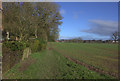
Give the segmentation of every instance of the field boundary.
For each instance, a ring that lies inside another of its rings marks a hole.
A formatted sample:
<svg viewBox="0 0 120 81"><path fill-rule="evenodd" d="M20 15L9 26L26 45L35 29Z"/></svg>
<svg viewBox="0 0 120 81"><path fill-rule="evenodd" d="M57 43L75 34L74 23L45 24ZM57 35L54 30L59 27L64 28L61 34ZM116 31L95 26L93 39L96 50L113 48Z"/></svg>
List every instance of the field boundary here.
<svg viewBox="0 0 120 81"><path fill-rule="evenodd" d="M64 57L73 62L77 64L79 64L89 69L90 70L94 71L101 74L105 74L118 78L118 74L104 71L98 68L92 66L79 61L80 60L77 60L65 55L63 55Z"/></svg>

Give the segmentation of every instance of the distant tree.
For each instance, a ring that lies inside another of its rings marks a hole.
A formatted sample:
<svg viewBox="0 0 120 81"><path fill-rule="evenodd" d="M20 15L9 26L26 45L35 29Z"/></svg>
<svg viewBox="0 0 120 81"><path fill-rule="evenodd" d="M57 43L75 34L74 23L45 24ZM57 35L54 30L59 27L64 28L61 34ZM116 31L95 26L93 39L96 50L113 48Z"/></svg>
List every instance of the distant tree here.
<svg viewBox="0 0 120 81"><path fill-rule="evenodd" d="M80 37L76 38L79 40L82 40L82 38Z"/></svg>
<svg viewBox="0 0 120 81"><path fill-rule="evenodd" d="M75 38L71 39L72 42L79 42L83 39L80 37Z"/></svg>
<svg viewBox="0 0 120 81"><path fill-rule="evenodd" d="M117 42L119 38L118 33L117 31L113 33L112 36L112 40L116 42L116 40Z"/></svg>

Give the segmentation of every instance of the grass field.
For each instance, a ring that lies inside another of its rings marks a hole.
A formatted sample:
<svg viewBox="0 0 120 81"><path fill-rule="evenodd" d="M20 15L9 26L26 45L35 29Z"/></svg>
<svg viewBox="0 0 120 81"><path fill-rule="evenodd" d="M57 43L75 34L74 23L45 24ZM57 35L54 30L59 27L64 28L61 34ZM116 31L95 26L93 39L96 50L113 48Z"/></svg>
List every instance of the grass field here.
<svg viewBox="0 0 120 81"><path fill-rule="evenodd" d="M101 74L98 72L93 71L79 64L77 64L74 62L73 62L65 57L63 56L68 56L79 61L84 63L95 67L103 70L107 72L115 73L119 73L117 71L118 67L117 65L118 61L117 56L118 58L118 51L117 47L118 48L117 44L97 44L71 43L48 43L47 49L43 51L36 53L30 55L28 59L26 59L20 63L15 66L10 70L4 74L3 75L3 79L7 78L10 79L106 79L115 78L106 74Z"/></svg>

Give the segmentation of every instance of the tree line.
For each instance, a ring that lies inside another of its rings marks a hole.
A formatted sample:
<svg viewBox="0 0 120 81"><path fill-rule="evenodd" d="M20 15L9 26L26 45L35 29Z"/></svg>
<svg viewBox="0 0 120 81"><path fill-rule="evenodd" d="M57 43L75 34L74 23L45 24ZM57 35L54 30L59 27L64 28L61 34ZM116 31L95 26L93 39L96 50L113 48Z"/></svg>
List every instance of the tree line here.
<svg viewBox="0 0 120 81"><path fill-rule="evenodd" d="M26 40L26 41L30 39L28 38L39 38L43 39L47 41L55 41L59 36L59 28L58 26L62 24L62 21L61 21L63 17L61 15L59 11L60 6L59 5L55 3L41 2L36 2L38 3L32 2L33 3L27 2L3 2L2 5L3 9L2 14L2 19L3 33L3 37L6 37L6 32L9 32L10 36L10 38L17 38L19 41Z"/></svg>

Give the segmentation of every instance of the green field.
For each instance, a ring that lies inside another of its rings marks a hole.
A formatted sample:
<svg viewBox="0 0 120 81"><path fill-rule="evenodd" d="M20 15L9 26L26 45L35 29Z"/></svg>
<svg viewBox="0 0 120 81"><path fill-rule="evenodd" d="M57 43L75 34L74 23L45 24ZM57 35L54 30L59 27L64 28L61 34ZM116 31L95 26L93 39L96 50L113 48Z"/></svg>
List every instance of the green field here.
<svg viewBox="0 0 120 81"><path fill-rule="evenodd" d="M106 71L112 72L114 73L118 73L118 45L116 44L96 44L82 43L78 44L74 43L63 43L65 44L60 43L56 43L54 44L53 44L55 49L61 52L61 54L70 56L71 57L79 60L83 62L97 67Z"/></svg>
<svg viewBox="0 0 120 81"><path fill-rule="evenodd" d="M118 70L118 58L117 60L118 54L118 48L117 44L101 44L77 43L56 43L50 42L52 43L48 43L47 48L46 50L39 52L31 54L28 59L26 59L20 63L15 66L10 70L4 74L3 75L3 80L4 78L13 79L104 79L115 78L111 76L106 74L101 74L98 72L93 71L88 68L85 67L70 60L63 56L68 56L81 62L95 67L105 71L105 72L118 73L117 68Z"/></svg>

